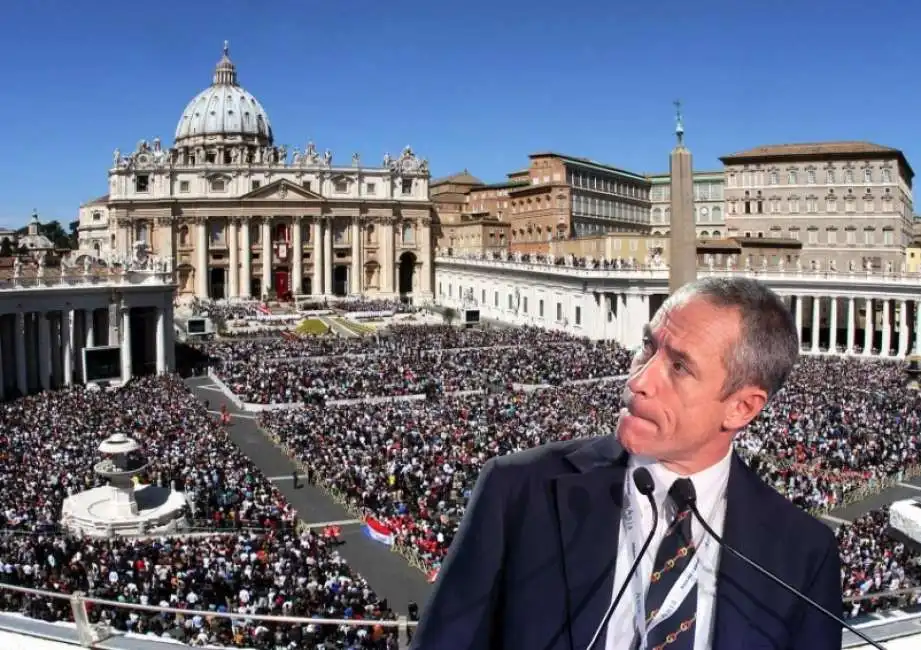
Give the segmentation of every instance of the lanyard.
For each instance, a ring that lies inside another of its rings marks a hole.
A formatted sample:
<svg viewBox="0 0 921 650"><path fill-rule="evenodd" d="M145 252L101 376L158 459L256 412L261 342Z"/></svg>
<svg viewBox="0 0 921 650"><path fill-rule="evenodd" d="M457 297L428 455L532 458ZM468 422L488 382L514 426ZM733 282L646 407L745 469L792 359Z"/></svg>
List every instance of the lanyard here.
<svg viewBox="0 0 921 650"><path fill-rule="evenodd" d="M646 650L646 637L648 632L667 619L675 612L693 588L696 588L700 561L700 554L712 542L707 535L698 547L688 565L668 593L662 606L650 622L647 625L645 607L645 591L642 576L649 573L644 566L646 562L641 563L640 571L636 572L632 578L635 621L635 629L639 637L638 650ZM632 565L639 553L644 541L639 524L639 510L633 506L637 498L632 481L628 481L628 491L622 520L629 542L631 555L628 564ZM725 491L721 499L717 499L710 519L725 497Z"/></svg>

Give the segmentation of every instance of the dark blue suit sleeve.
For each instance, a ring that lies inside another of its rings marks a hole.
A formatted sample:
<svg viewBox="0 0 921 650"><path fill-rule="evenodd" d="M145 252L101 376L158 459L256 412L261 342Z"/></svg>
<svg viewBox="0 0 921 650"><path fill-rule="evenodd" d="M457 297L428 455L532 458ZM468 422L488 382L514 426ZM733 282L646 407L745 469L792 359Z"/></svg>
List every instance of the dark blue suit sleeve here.
<svg viewBox="0 0 921 650"><path fill-rule="evenodd" d="M804 593L831 612L840 616L843 611L843 598L841 582L841 568L839 551L834 537L829 530L825 554L816 571L811 582ZM792 650L840 650L842 643L842 629L840 625L823 614L804 603L804 614L797 629L794 634Z"/></svg>
<svg viewBox="0 0 921 650"><path fill-rule="evenodd" d="M495 606L498 598L498 579L503 560L504 536L504 524L503 489L498 483L496 460L491 458L483 467L468 503L464 517L441 569L432 595L422 614L422 621L414 635L411 650L489 650L496 647L491 640L494 627Z"/></svg>

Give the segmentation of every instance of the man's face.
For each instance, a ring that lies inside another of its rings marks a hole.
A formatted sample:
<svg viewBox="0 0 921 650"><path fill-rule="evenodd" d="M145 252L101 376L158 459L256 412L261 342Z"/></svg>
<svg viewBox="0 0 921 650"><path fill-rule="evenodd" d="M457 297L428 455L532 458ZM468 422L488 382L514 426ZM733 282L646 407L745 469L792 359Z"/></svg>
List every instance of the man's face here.
<svg viewBox="0 0 921 650"><path fill-rule="evenodd" d="M723 399L723 390L728 375L723 362L724 353L738 341L741 327L739 314L734 310L715 307L702 298L692 298L685 303L657 313L652 323L644 329L643 347L634 358L624 392L624 403L617 429L618 440L630 453L652 457L674 470L688 475L714 464L726 454L734 432L725 430L727 418L731 419L733 397Z"/></svg>

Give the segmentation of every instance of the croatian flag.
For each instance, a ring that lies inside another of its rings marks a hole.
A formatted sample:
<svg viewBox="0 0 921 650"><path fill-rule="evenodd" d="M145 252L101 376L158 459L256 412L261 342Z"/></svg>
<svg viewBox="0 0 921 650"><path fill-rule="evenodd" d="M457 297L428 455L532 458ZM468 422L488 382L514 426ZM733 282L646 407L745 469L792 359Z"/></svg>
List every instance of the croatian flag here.
<svg viewBox="0 0 921 650"><path fill-rule="evenodd" d="M371 517L367 517L363 526L363 532L371 539L389 546L393 545L394 535L392 530L384 524L377 520Z"/></svg>

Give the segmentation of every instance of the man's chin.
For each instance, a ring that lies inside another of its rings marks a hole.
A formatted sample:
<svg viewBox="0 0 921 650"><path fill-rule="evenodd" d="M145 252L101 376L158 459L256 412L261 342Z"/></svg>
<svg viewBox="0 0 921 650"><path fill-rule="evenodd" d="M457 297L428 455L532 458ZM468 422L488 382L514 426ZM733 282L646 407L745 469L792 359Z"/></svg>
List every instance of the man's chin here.
<svg viewBox="0 0 921 650"><path fill-rule="evenodd" d="M622 413L616 431L616 435L619 442L626 450L632 454L643 454L648 446L647 442L655 436L656 428L654 424L628 413Z"/></svg>

